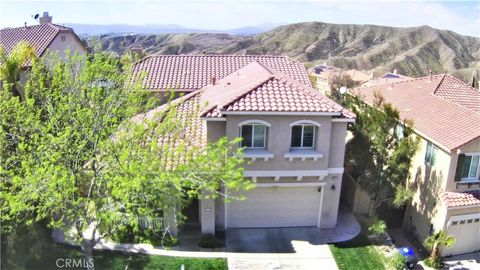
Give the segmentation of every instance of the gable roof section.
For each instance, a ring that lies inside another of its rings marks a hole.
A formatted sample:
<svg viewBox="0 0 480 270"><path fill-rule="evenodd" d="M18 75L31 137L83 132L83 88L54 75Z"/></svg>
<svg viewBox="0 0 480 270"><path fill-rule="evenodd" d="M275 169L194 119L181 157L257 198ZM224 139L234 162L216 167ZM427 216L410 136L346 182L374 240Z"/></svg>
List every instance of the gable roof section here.
<svg viewBox="0 0 480 270"><path fill-rule="evenodd" d="M39 57L43 55L49 46L60 32L69 32L73 33L76 38L83 44L76 34L74 33L73 29L50 23L45 24L28 26L13 28L6 28L0 30L0 46L3 46L9 55L16 45L21 42L26 42L34 47L36 56ZM26 63L24 67L30 66L30 63Z"/></svg>
<svg viewBox="0 0 480 270"><path fill-rule="evenodd" d="M304 86L282 74L268 68L257 62L253 62L219 81L214 85L209 85L198 91L193 92L172 101L169 105L165 104L148 112L137 115L132 120L138 122L145 118L152 119L160 112L168 110L169 106L176 106L179 126L185 127L185 135L188 145L197 146L205 146L207 141L206 122L203 118L214 118L221 117L225 111L232 111L234 107L238 107L238 111L252 112L247 108L240 108L242 104L256 96L261 97L254 102L264 102L265 106L264 111L275 111L266 107L277 102L295 108L288 111L302 112L306 115L313 110L318 111L333 112L339 115L334 117L355 118L354 114L344 109L339 105L325 97L310 87ZM176 144L170 137L165 136L160 143Z"/></svg>
<svg viewBox="0 0 480 270"><path fill-rule="evenodd" d="M474 190L476 191L462 192L445 192L442 194L442 198L447 208L465 207L472 206L480 206L480 190Z"/></svg>
<svg viewBox="0 0 480 270"><path fill-rule="evenodd" d="M445 99L458 105L472 110L480 114L480 91L467 84L460 80L452 76L447 75L443 75L441 80L434 92L434 95Z"/></svg>
<svg viewBox="0 0 480 270"><path fill-rule="evenodd" d="M452 151L480 137L480 112L477 107L480 101L480 95L477 90L473 89L468 85L456 79L449 75L435 75L387 84L360 87L353 89L353 94L360 96L369 104L373 104L373 94L378 91L384 98L386 102L390 103L398 109L402 119L412 119L414 122L414 127L420 135L442 147L446 150Z"/></svg>
<svg viewBox="0 0 480 270"><path fill-rule="evenodd" d="M145 89L152 90L161 90L172 89L180 91L191 91L201 89L210 83L213 76L219 80L252 62L257 61L265 66L279 71L304 84L311 85L305 66L299 62L284 56L248 55L151 55L135 63L133 69L133 77L137 78L144 75L142 85Z"/></svg>
<svg viewBox="0 0 480 270"><path fill-rule="evenodd" d="M301 84L285 75L268 68L256 61L255 61L222 79L217 84L208 86L201 90L202 102L208 105L202 112L202 116L207 117L219 117L232 112L254 113L326 113L335 116L354 119L355 115L321 94L316 90L308 86Z"/></svg>

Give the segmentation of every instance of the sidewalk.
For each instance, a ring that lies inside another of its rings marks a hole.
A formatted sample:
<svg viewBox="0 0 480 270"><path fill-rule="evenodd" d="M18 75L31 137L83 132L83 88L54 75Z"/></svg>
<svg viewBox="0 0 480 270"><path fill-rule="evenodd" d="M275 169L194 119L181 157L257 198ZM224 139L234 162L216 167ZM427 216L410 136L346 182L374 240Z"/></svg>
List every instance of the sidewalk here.
<svg viewBox="0 0 480 270"><path fill-rule="evenodd" d="M181 243L177 246L166 248L155 246L148 244L138 244L116 243L103 239L102 239L95 245L94 249L99 250L108 250L155 255L181 257L214 258L227 258L227 253L225 252L225 248L217 249L203 249L198 246L198 242L200 238L200 232L192 231L188 231L184 232L180 232L178 238ZM76 246L80 246L79 244L65 238L65 234L61 231L55 229L52 233L53 242Z"/></svg>

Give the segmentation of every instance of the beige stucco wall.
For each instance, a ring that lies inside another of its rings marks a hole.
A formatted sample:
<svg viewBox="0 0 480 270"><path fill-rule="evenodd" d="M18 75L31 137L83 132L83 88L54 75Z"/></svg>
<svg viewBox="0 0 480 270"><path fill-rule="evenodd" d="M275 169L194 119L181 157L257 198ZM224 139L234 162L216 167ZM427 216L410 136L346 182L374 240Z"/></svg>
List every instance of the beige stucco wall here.
<svg viewBox="0 0 480 270"><path fill-rule="evenodd" d="M478 190L479 188L478 183L477 185L473 185L469 187L466 185L458 185L457 187L457 182L454 181L458 159L458 152L463 153L480 153L480 139L477 139L463 146L458 149L460 151L454 151L451 156L451 160L450 169L448 177L448 180L446 184L446 191L461 192L472 190Z"/></svg>
<svg viewBox="0 0 480 270"><path fill-rule="evenodd" d="M332 228L336 226L337 222L338 213L340 196L342 185L342 174L333 174L323 180L326 181L325 189L322 208L321 219L321 228ZM331 186L335 186L334 190Z"/></svg>
<svg viewBox="0 0 480 270"><path fill-rule="evenodd" d="M331 122L331 117L327 116L256 116L234 115L227 116L226 133L230 140L239 136L239 123L248 120L264 120L272 125L268 128L267 137L267 151L274 154L274 158L267 161L259 160L251 164L245 166L245 170L317 170L328 169L329 162L331 151L330 152ZM314 161L311 159L303 161L297 159L290 161L284 157L285 153L289 152L290 147L291 133L290 123L294 122L300 120L311 120L322 124L316 131L315 150L323 154L323 158ZM345 136L342 131L342 128L334 129L340 133L332 135L338 137L344 142ZM346 126L346 123L338 123L334 125L342 125ZM333 160L338 160L338 157L332 157ZM342 151L341 155L345 154ZM334 155L337 153L331 153Z"/></svg>
<svg viewBox="0 0 480 270"><path fill-rule="evenodd" d="M207 136L209 141L214 141L226 135L231 140L240 135L239 123L248 120L260 120L268 122L271 126L267 132L267 149L270 153L274 154L274 158L267 161L260 159L248 162L245 166L245 170L253 171L258 170L270 171L281 170L300 170L304 171L309 170L328 170L328 168L343 168L343 163L345 147L345 139L347 132L347 123L341 122L337 122L331 123L331 116L258 116L228 115L226 121L207 121ZM330 228L335 226L337 221L340 193L342 186L342 173L331 173L322 179L318 177L303 177L299 182L296 177L282 177L276 181L279 183L324 183L325 190L323 200L321 222L321 227L326 228ZM317 122L321 125L316 131L315 150L322 153L324 156L316 161L295 159L291 162L283 155L290 150L291 130L290 123L294 122L299 120L311 120ZM225 203L222 197L215 200L215 206L216 226L222 229L224 228L225 210ZM271 183L275 182L274 177L259 177L255 180L259 183Z"/></svg>
<svg viewBox="0 0 480 270"><path fill-rule="evenodd" d="M435 231L443 227L445 216L445 210L442 204L441 195L445 189L447 177L449 174L451 160L450 153L438 147L434 166L429 166L424 162L427 145L427 140L419 136L420 142L419 148L413 158L412 163L412 167L410 173L409 185L410 190L414 192L411 204L407 210L404 219L404 225L408 228L412 228L418 239L423 242L424 239L429 236L431 223Z"/></svg>
<svg viewBox="0 0 480 270"><path fill-rule="evenodd" d="M449 210L447 215L447 210L442 200L441 195L444 191L455 192L460 192L478 189L478 184L470 187L464 185L458 186L454 180L458 157L458 151L449 152L437 146L436 164L433 167L427 166L424 161L427 142L424 138L418 137L422 140L419 149L413 159L413 164L409 181L409 186L414 193L412 203L408 208L405 215L404 224L407 228L414 226L414 231L418 239L422 242L429 236L431 223L434 230L446 229L447 223L452 213L458 214L475 213L478 209L471 208L456 210ZM480 138L458 149L461 152L480 152Z"/></svg>
<svg viewBox="0 0 480 270"><path fill-rule="evenodd" d="M66 51L69 50L73 53L77 52L82 55L84 55L88 53L83 44L70 32L60 32L48 47L48 51L51 53L58 53L59 58L65 59L66 55ZM65 37L65 41L61 41L63 35Z"/></svg>
<svg viewBox="0 0 480 270"><path fill-rule="evenodd" d="M329 159L328 163L328 167L331 168L343 167L344 163L345 152L347 132L347 127L346 123L332 122L331 126L330 149Z"/></svg>

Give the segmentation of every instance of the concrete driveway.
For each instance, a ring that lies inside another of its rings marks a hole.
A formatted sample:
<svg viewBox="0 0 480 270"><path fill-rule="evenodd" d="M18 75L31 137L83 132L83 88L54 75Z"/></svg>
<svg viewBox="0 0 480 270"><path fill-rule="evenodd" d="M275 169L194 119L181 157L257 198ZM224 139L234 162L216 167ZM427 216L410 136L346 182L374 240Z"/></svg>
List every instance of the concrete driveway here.
<svg viewBox="0 0 480 270"><path fill-rule="evenodd" d="M266 229L229 229L226 235L227 257L230 270L235 269L252 269L256 270L271 269L338 269L332 254L328 246L325 242L325 236L322 236L322 230L315 228L268 228Z"/></svg>
<svg viewBox="0 0 480 270"><path fill-rule="evenodd" d="M445 269L454 269L458 270L473 269L480 269L480 252L474 252L472 253L457 255L448 257L444 257Z"/></svg>
<svg viewBox="0 0 480 270"><path fill-rule="evenodd" d="M230 270L264 270L268 269L283 270L287 270L294 269L299 270L310 269L314 270L323 269L333 270L338 269L332 254L327 244L346 241L352 239L360 233L361 227L351 212L345 207L341 205L337 220L337 224L335 228L327 229L311 228L272 228L250 229L228 229L226 233L226 241L227 257Z"/></svg>

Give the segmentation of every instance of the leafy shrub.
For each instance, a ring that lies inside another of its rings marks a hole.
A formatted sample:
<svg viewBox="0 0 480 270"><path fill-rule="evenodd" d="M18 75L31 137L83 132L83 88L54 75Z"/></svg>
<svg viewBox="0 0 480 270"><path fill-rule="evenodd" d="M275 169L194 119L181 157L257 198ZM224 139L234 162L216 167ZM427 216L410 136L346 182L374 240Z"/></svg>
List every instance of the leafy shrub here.
<svg viewBox="0 0 480 270"><path fill-rule="evenodd" d="M223 242L219 239L214 236L215 235L209 234L205 234L204 236L203 234L199 242L199 246L203 248L218 248L223 247Z"/></svg>
<svg viewBox="0 0 480 270"><path fill-rule="evenodd" d="M112 236L112 240L119 243L139 243L150 244L154 246L171 247L180 244L177 238L171 235L158 230L147 229L143 229L135 231L131 226L127 225L119 228Z"/></svg>
<svg viewBox="0 0 480 270"><path fill-rule="evenodd" d="M396 251L389 261L389 265L392 266L390 267L396 270L403 270L405 267L406 261L406 257L403 256L399 253L401 252Z"/></svg>
<svg viewBox="0 0 480 270"><path fill-rule="evenodd" d="M112 240L118 243L134 243L135 241L135 235L133 231L133 228L129 225L121 225L123 226L119 226L118 228L112 236Z"/></svg>
<svg viewBox="0 0 480 270"><path fill-rule="evenodd" d="M377 217L374 217L367 221L368 229L368 231L378 236L384 234L387 229L387 224L384 223L386 222L382 220Z"/></svg>
<svg viewBox="0 0 480 270"><path fill-rule="evenodd" d="M161 245L164 247L170 247L178 245L180 243L178 239L178 238L175 237L169 234L165 234L161 239Z"/></svg>
<svg viewBox="0 0 480 270"><path fill-rule="evenodd" d="M368 228L369 232L373 233L378 236L379 236L385 233L387 227L385 222L383 220L379 219L376 217L375 217L368 223L370 224Z"/></svg>
<svg viewBox="0 0 480 270"><path fill-rule="evenodd" d="M427 266L435 269L439 269L443 267L443 265L442 261L440 257L429 257L424 261Z"/></svg>

